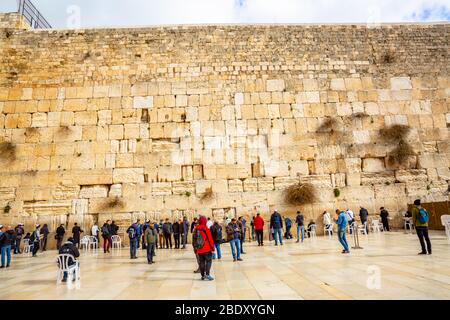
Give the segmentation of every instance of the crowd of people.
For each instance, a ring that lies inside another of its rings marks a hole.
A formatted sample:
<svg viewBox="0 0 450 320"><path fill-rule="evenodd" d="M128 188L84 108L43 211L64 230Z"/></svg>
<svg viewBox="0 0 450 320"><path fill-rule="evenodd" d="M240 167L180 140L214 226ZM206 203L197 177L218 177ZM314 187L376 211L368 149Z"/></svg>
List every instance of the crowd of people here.
<svg viewBox="0 0 450 320"><path fill-rule="evenodd" d="M152 222L148 220L143 223L138 219L125 230L128 236L130 245L130 259L137 259L137 249L146 250L148 264L155 263L154 257L157 249L186 249L189 232L192 237L192 244L199 268L193 272L201 274L202 280L214 280L210 273L213 259L222 259L221 245L228 242L230 246L232 257L234 262L242 261L247 233L247 222L244 217L234 218L225 217L222 222L200 215L189 222L186 216L172 222L168 219ZM14 227L0 225L1 268L9 268L11 261L11 250L16 254L21 254L21 241L26 239L31 249L32 256L36 257L39 249L45 252L50 231L46 223L41 227L38 223L32 233L25 233L23 222ZM310 220L305 228L305 216L298 210L294 222L288 217L283 217L276 209L269 218L269 240L274 240L275 246L283 245L283 239L294 239L291 231L293 223L297 223L297 243L304 241L305 235L311 237L315 232L316 225L314 220ZM338 239L343 248L342 253L347 255L350 251L346 236L347 226L356 222L354 213L350 210L341 210L337 209L333 218L330 213L326 211L322 212L323 226L333 234L333 220L337 227ZM420 254L432 254L431 245L428 233L428 213L421 205L420 200L416 200L411 214L420 242L422 250ZM79 255L80 239L84 231L74 222L71 236L63 243L66 232L63 224L59 225L55 232L56 247L59 253L69 253L76 259ZM107 220L100 228L95 222L91 229L91 236L95 237L99 244L102 237L104 253L109 253L112 246L112 237L118 235L119 227L113 220ZM259 246L264 246L264 229L266 224L261 214L257 213L250 221L251 233L249 239L256 240ZM383 207L379 209L384 231L389 231L389 212ZM360 221L368 233L368 210L360 206L359 216ZM63 280L67 279L66 273Z"/></svg>

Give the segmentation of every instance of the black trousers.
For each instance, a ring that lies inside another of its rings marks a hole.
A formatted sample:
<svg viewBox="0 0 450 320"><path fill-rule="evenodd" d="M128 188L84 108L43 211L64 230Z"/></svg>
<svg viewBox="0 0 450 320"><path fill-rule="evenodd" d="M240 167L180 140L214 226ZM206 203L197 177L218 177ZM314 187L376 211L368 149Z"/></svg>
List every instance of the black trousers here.
<svg viewBox="0 0 450 320"><path fill-rule="evenodd" d="M383 227L386 231L390 231L389 227L389 223L388 218L382 218L382 221Z"/></svg>
<svg viewBox="0 0 450 320"><path fill-rule="evenodd" d="M175 248L178 249L180 248L180 234L178 233L174 233L174 238Z"/></svg>
<svg viewBox="0 0 450 320"><path fill-rule="evenodd" d="M47 240L47 236L44 236L42 240L41 239L41 243L42 251L46 251Z"/></svg>
<svg viewBox="0 0 450 320"><path fill-rule="evenodd" d="M39 249L40 248L39 241L34 241L33 244L32 255L35 256Z"/></svg>
<svg viewBox="0 0 450 320"><path fill-rule="evenodd" d="M20 249L21 241L21 237L17 238L16 238L15 242L14 253L16 254L21 253Z"/></svg>
<svg viewBox="0 0 450 320"><path fill-rule="evenodd" d="M263 243L263 230L255 230L257 240L258 244L262 245Z"/></svg>
<svg viewBox="0 0 450 320"><path fill-rule="evenodd" d="M204 253L198 254L199 259L200 271L202 276L206 276L210 275L210 271L212 264L212 253L210 252L206 253Z"/></svg>
<svg viewBox="0 0 450 320"><path fill-rule="evenodd" d="M153 257L155 254L155 250L156 244L154 243L148 243L150 244L146 244L147 256L147 258L148 262L153 263Z"/></svg>
<svg viewBox="0 0 450 320"><path fill-rule="evenodd" d="M165 244L167 249L169 248L169 244L171 249L172 247L172 238L170 233L166 234L164 234Z"/></svg>
<svg viewBox="0 0 450 320"><path fill-rule="evenodd" d="M430 255L432 252L431 243L429 238L428 231L428 227L416 227L416 233L417 233L421 246L423 254L424 253L428 252ZM426 241L426 245L425 247L425 243Z"/></svg>
<svg viewBox="0 0 450 320"><path fill-rule="evenodd" d="M58 251L61 247L62 241L63 241L63 237L58 237L57 240L57 249Z"/></svg>

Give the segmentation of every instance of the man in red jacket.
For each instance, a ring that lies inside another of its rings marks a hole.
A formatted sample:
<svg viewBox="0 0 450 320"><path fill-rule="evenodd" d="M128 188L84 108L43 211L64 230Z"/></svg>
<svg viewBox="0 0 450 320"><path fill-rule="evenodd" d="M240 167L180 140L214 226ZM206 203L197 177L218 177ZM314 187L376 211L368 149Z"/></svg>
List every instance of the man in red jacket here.
<svg viewBox="0 0 450 320"><path fill-rule="evenodd" d="M258 246L263 246L263 237L264 221L262 217L260 215L258 212L254 220L254 226L257 239L258 243Z"/></svg>
<svg viewBox="0 0 450 320"><path fill-rule="evenodd" d="M198 225L194 229L193 236L195 237L197 233L196 230L200 231L200 234L203 239L203 246L195 251L199 258L199 263L202 280L207 280L211 281L215 279L210 276L210 271L212 264L212 253L215 249L214 248L214 242L210 230L206 227L207 222L207 218L204 216L200 216Z"/></svg>

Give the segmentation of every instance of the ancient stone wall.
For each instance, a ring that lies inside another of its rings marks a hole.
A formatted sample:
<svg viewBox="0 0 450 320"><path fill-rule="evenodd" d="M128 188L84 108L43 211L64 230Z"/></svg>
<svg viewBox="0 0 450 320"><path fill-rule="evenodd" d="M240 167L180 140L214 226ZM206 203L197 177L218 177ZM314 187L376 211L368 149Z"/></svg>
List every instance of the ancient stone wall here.
<svg viewBox="0 0 450 320"><path fill-rule="evenodd" d="M0 158L0 223L49 223L52 230L61 222L70 225L75 221L87 228L94 222L112 218L124 227L137 217L155 219L201 213L209 216L250 215L255 206L266 216L276 207L283 215L293 215L298 208L321 225L321 211L350 208L357 212L362 204L373 214L383 205L395 216L417 197L429 202L449 201L450 159L449 125L450 121L449 24L389 25L373 28L362 25L284 25L188 26L129 29L57 30L23 30L17 27L17 17L0 15L0 139L2 151ZM313 203L297 207L286 204L283 193L284 188L299 182L313 184L319 196ZM411 129L401 140L387 141L382 133L398 123ZM399 149L403 153L397 162L390 160Z"/></svg>

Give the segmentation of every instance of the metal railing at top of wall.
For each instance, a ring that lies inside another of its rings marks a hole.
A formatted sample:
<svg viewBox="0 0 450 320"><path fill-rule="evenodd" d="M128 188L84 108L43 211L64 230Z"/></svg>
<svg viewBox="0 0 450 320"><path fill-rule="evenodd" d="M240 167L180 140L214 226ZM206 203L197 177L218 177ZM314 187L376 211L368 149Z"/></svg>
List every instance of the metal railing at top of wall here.
<svg viewBox="0 0 450 320"><path fill-rule="evenodd" d="M23 15L23 16L27 22L32 28L39 29L47 29L52 28L50 24L42 15L39 11L33 4L30 0L19 0L18 3L18 12Z"/></svg>

